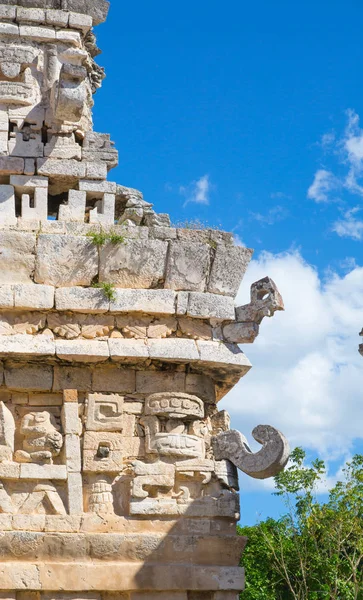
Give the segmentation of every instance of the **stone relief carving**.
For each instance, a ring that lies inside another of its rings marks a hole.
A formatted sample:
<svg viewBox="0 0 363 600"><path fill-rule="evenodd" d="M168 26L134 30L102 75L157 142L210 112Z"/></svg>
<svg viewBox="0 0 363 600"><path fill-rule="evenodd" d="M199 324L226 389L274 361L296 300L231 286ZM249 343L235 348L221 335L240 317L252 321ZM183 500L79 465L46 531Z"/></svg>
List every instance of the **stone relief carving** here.
<svg viewBox="0 0 363 600"><path fill-rule="evenodd" d="M0 402L0 511L9 514L48 514L52 515L81 514L85 511L102 515L111 515L122 506L125 513L132 515L176 515L192 509L199 515L213 511L224 511L228 514L235 509L237 485L236 467L253 477L263 478L275 475L287 463L288 445L281 433L269 426L258 426L252 434L263 446L260 452L253 454L249 449L246 438L240 433L229 429L231 419L226 411L218 412L213 405L207 405L196 395L174 392L156 393L135 399L112 393L89 393L81 404L76 392L66 391L60 412L40 408L30 411ZM23 482L21 501L13 501L15 481ZM60 493L57 486L63 481L67 485L68 503ZM60 416L63 428L61 433L59 424ZM121 501L118 497L119 492L124 495Z"/></svg>
<svg viewBox="0 0 363 600"><path fill-rule="evenodd" d="M16 461L23 463L33 462L40 463L52 463L53 458L59 455L63 445L63 437L56 427L54 419L49 412L44 411L42 412L34 412L26 414L21 421L20 432L24 437L22 450L17 450L14 457Z"/></svg>

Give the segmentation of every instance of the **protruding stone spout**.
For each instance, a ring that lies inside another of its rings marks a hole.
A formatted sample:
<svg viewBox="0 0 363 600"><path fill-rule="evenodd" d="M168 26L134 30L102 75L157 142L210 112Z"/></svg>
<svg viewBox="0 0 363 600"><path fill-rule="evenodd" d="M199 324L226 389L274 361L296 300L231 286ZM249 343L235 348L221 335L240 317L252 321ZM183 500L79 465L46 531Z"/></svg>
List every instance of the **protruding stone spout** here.
<svg viewBox="0 0 363 600"><path fill-rule="evenodd" d="M235 430L226 431L213 438L213 447L215 456L217 460L228 459L238 468L250 476L257 479L264 479L275 476L286 466L289 456L290 451L288 442L282 433L276 429L268 425L259 425L252 432L254 439L263 445L262 449L256 453L252 452L244 435Z"/></svg>
<svg viewBox="0 0 363 600"><path fill-rule="evenodd" d="M252 284L251 289L251 299L250 303L236 308L236 321L225 325L223 329L223 333L226 340L232 343L252 343L259 334L259 327L264 317L272 317L276 311L284 311L284 305L282 297L278 290L277 286L271 278L266 277Z"/></svg>

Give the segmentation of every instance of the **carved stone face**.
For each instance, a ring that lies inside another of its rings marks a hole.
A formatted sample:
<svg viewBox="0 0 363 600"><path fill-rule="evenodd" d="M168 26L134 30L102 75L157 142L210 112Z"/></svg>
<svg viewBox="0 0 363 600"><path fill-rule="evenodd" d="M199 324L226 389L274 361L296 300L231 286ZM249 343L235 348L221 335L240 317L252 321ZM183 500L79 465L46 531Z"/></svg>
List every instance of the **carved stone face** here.
<svg viewBox="0 0 363 600"><path fill-rule="evenodd" d="M20 120L24 123L28 123L36 129L45 126L54 133L61 132L65 133L77 130L85 132L92 128L91 110L93 105L91 74L94 63L79 34L75 34L70 40L51 41L39 42L23 37L17 42L0 41L0 104L9 109L10 118L17 126Z"/></svg>

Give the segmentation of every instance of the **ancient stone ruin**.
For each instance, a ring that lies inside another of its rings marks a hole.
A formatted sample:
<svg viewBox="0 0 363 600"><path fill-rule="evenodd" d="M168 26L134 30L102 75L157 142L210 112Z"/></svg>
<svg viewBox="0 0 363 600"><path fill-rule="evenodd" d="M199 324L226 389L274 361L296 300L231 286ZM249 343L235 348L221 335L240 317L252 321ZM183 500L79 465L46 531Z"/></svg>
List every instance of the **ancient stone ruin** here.
<svg viewBox="0 0 363 600"><path fill-rule="evenodd" d="M284 307L274 283L267 277L251 286L251 303L237 308L233 302L253 251L234 245L232 235L219 231L172 228L168 215L156 213L140 192L108 181L108 173L117 163L117 153L108 134L95 133L92 128L93 95L105 76L94 60L98 52L92 28L106 18L109 4L104 0L0 0L0 356L0 599L10 600L235 600L244 583L243 569L237 566L246 540L235 535L240 511L236 467L255 478L271 477L286 465L288 445L281 433L269 426L258 426L252 434L263 446L259 452L252 453L242 433L231 430L228 413L218 410L217 403L252 367L239 345L253 342L263 318Z"/></svg>

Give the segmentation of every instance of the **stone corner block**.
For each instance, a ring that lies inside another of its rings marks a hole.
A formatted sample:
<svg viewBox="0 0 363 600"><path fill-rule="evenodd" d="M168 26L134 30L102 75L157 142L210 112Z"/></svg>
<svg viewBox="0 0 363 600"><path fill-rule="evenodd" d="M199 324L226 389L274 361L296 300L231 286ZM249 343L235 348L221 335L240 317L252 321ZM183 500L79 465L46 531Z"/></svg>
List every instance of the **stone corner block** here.
<svg viewBox="0 0 363 600"><path fill-rule="evenodd" d="M218 243L211 271L210 279L208 285L208 292L235 297L253 254L253 250L248 248L237 246L226 246Z"/></svg>
<svg viewBox="0 0 363 600"><path fill-rule="evenodd" d="M236 366L241 368L245 374L252 366L248 358L236 344L231 344L213 341L206 341L198 340L196 343L198 347L200 355L200 361L210 363L221 366Z"/></svg>

